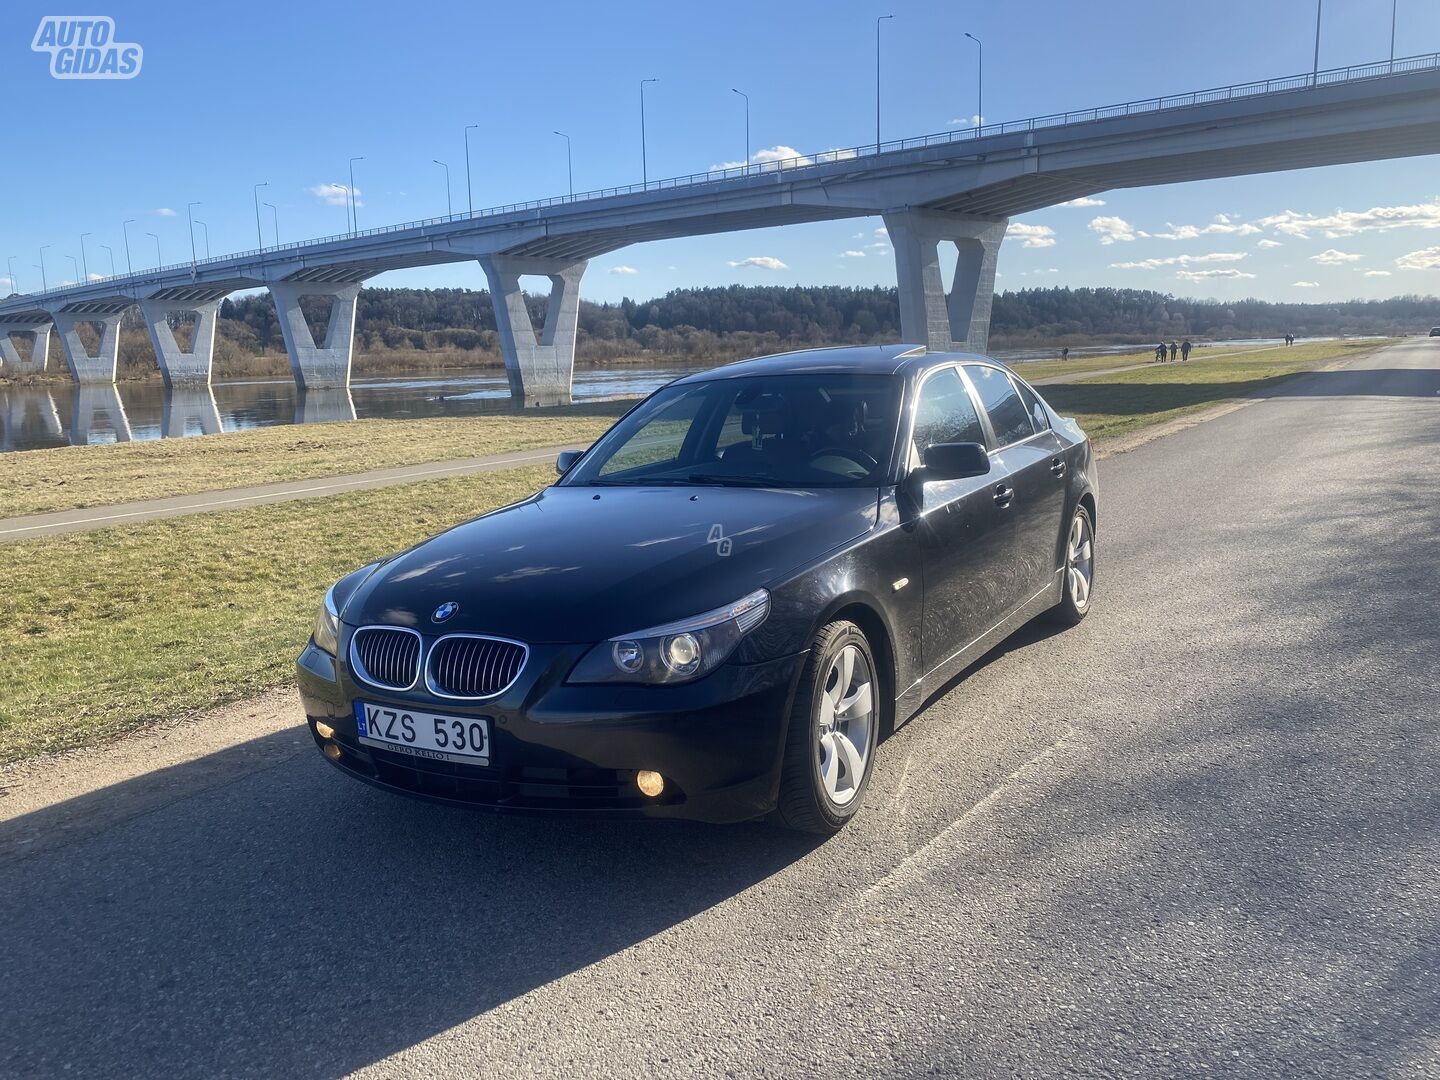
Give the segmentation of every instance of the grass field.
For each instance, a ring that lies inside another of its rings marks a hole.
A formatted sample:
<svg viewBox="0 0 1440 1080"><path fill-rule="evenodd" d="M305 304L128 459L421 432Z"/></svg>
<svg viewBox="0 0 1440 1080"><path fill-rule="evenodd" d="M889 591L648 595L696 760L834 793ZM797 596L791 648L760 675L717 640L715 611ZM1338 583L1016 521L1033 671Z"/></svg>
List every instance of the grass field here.
<svg viewBox="0 0 1440 1080"><path fill-rule="evenodd" d="M163 521L0 547L0 655L6 656L6 677L0 683L0 765L44 752L94 744L140 726L250 695L288 680L325 589L344 573L493 507L524 497L554 477L547 466L414 484L368 492Z"/></svg>
<svg viewBox="0 0 1440 1080"><path fill-rule="evenodd" d="M510 415L409 420L362 420L329 424L275 427L203 437L63 448L0 454L0 518L318 477L594 440L632 403L623 401Z"/></svg>

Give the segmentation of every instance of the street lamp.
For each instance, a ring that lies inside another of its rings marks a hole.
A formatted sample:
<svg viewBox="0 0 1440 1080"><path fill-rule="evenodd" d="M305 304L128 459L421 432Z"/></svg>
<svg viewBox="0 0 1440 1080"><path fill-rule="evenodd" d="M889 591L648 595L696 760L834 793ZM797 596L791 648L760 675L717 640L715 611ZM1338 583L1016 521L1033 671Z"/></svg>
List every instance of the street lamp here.
<svg viewBox="0 0 1440 1080"><path fill-rule="evenodd" d="M122 233L124 236L124 241L127 263L127 274L133 275L133 267L128 240L128 224L135 222L135 219L126 219L122 224Z"/></svg>
<svg viewBox="0 0 1440 1080"><path fill-rule="evenodd" d="M453 217L453 212L451 206L451 197L450 176L448 164L438 159L432 159L433 162L439 165L444 169L445 177L447 200L447 220Z"/></svg>
<svg viewBox="0 0 1440 1080"><path fill-rule="evenodd" d="M156 269L158 270L162 264L160 240L158 236L150 231L145 234L149 236L155 241L157 263L156 261Z"/></svg>
<svg viewBox="0 0 1440 1080"><path fill-rule="evenodd" d="M470 146L468 132L473 129L478 129L478 124L466 125L464 132L466 163L467 201L470 215L474 215L473 196L473 190L471 174Z"/></svg>
<svg viewBox="0 0 1440 1080"><path fill-rule="evenodd" d="M272 210L272 221L275 238L275 244L277 248L281 245L278 232L278 212L274 204L267 202L263 204Z"/></svg>
<svg viewBox="0 0 1440 1080"><path fill-rule="evenodd" d="M195 247L194 228L194 222L192 208L196 205L204 205L199 201L194 201L187 204L187 220L189 221L190 241L192 249L192 272L194 271L197 260Z"/></svg>
<svg viewBox="0 0 1440 1080"><path fill-rule="evenodd" d="M744 98L745 116L745 156L743 161L747 172L751 156L750 125L750 100L747 94L732 87L732 92Z"/></svg>
<svg viewBox="0 0 1440 1080"><path fill-rule="evenodd" d="M269 182L263 182L252 185L252 199L255 205L255 215L257 231L257 237L258 247L262 255L264 250L263 237L261 229L258 194L258 188L262 186L269 186Z"/></svg>
<svg viewBox="0 0 1440 1080"><path fill-rule="evenodd" d="M645 104L645 87L647 83L659 82L658 78L645 78L640 81L640 110L642 142L642 177L643 185L648 189L648 164L646 142Z"/></svg>
<svg viewBox="0 0 1440 1080"><path fill-rule="evenodd" d="M351 233L353 237L358 231L358 201L355 197L355 189L353 165L357 161L367 160L363 156L349 158L349 173L350 183L347 192L347 200L350 206L351 224Z"/></svg>
<svg viewBox="0 0 1440 1080"><path fill-rule="evenodd" d="M208 224L200 220L196 219L194 224L201 226L204 231L204 235L205 247L207 255L207 261L210 257L210 247L208 241Z"/></svg>
<svg viewBox="0 0 1440 1080"><path fill-rule="evenodd" d="M100 247L108 253L111 270L111 278L117 276L113 250L109 245L101 244Z"/></svg>
<svg viewBox="0 0 1440 1080"><path fill-rule="evenodd" d="M1318 77L1321 29L1321 21L1323 5L1323 0L1317 0L1317 12L1313 69L1312 76L1312 85L1318 86Z"/></svg>
<svg viewBox="0 0 1440 1080"><path fill-rule="evenodd" d="M67 257L72 263L72 272L79 283L81 270L79 262L74 255L68 255Z"/></svg>
<svg viewBox="0 0 1440 1080"><path fill-rule="evenodd" d="M1398 4L1398 0L1392 0L1392 21L1391 30L1390 59L1392 66L1395 58L1396 46L1396 20Z"/></svg>
<svg viewBox="0 0 1440 1080"><path fill-rule="evenodd" d="M964 36L975 42L978 48L979 61L977 68L977 95L976 136L980 136L984 118L983 109L983 43L969 32L965 32Z"/></svg>
<svg viewBox="0 0 1440 1080"><path fill-rule="evenodd" d="M86 237L93 235L91 232L85 232L80 235L81 258L81 267L83 271L83 280L88 282L88 259L86 254L85 243Z"/></svg>
<svg viewBox="0 0 1440 1080"><path fill-rule="evenodd" d="M40 269L42 278L42 292L48 292L48 282L46 273L44 253L51 244L46 244L41 246L40 251L40 262L37 268Z"/></svg>
<svg viewBox="0 0 1440 1080"><path fill-rule="evenodd" d="M14 256L7 256L7 266L9 273L9 283L12 294L19 292L17 279L13 267Z"/></svg>
<svg viewBox="0 0 1440 1080"><path fill-rule="evenodd" d="M567 144L567 174L569 185L569 194L572 198L574 194L573 183L573 162L571 150L571 138L568 134L558 131L553 131L553 133L565 139Z"/></svg>
<svg viewBox="0 0 1440 1080"><path fill-rule="evenodd" d="M879 154L881 141L881 96L880 31L882 21L894 18L893 13L877 17L875 30L876 46L876 148Z"/></svg>

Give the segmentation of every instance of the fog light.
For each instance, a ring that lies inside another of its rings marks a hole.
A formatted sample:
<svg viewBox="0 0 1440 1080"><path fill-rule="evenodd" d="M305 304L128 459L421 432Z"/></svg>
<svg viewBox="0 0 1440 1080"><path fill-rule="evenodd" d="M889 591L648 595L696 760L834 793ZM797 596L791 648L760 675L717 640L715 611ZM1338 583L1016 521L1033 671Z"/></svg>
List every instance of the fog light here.
<svg viewBox="0 0 1440 1080"><path fill-rule="evenodd" d="M639 770L636 776L637 787L645 795L652 798L660 795L664 788L664 778L657 772L649 770Z"/></svg>
<svg viewBox="0 0 1440 1080"><path fill-rule="evenodd" d="M335 728L324 722L316 721L315 726L317 734L323 739L328 740L333 738L335 734Z"/></svg>
<svg viewBox="0 0 1440 1080"><path fill-rule="evenodd" d="M338 761L342 754L342 749L339 744L332 741L326 741L322 746L322 753L329 759L333 761Z"/></svg>

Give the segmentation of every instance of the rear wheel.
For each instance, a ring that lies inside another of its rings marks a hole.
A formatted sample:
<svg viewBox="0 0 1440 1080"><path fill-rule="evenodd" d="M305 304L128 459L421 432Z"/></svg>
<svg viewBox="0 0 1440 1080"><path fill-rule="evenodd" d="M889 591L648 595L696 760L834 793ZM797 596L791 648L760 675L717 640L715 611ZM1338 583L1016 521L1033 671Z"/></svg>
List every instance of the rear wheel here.
<svg viewBox="0 0 1440 1080"><path fill-rule="evenodd" d="M1094 532L1092 520L1086 506L1080 505L1076 509L1067 534L1061 602L1050 610L1049 616L1053 621L1066 625L1077 625L1088 612L1092 601L1094 576Z"/></svg>
<svg viewBox="0 0 1440 1080"><path fill-rule="evenodd" d="M782 824L794 829L826 835L838 832L858 810L870 776L878 734L880 689L873 653L863 632L852 622L838 621L829 624L818 633L801 679L789 723L777 815Z"/></svg>

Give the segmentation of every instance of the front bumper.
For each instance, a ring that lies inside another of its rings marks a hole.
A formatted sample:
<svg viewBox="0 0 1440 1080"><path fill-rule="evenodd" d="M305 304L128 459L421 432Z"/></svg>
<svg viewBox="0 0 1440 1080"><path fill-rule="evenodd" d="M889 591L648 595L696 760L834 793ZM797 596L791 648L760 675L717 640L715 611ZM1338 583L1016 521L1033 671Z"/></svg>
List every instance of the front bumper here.
<svg viewBox="0 0 1440 1080"><path fill-rule="evenodd" d="M342 751L333 764L354 777L390 790L445 802L518 811L562 811L736 822L763 816L775 807L791 695L804 659L803 653L759 664L727 664L694 683L671 687L608 685L570 686L562 681L584 647L535 648L520 680L496 700L466 703L414 692L394 694L354 682L345 666L310 643L296 663L301 697L317 745L324 743L314 728L318 721L330 726ZM448 715L486 717L490 722L492 752L489 766L420 759L359 743L353 709L356 700ZM656 798L645 797L634 783L637 770L654 770L666 778L665 790Z"/></svg>

